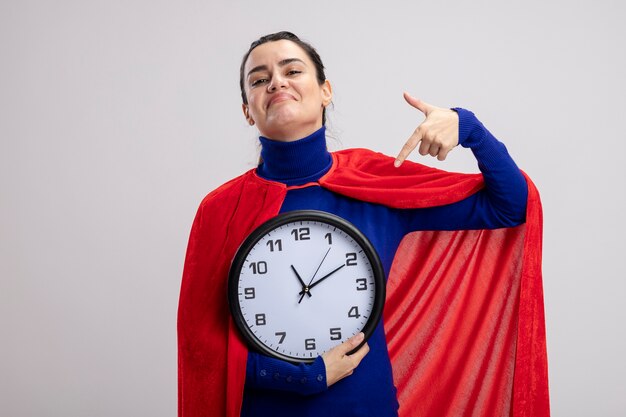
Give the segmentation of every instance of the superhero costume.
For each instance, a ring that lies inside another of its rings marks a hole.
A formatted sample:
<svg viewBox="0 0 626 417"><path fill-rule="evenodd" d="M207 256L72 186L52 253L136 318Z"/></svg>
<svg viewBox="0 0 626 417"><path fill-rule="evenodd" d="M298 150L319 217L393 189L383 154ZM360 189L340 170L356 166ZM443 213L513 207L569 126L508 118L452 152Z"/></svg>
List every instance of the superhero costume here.
<svg viewBox="0 0 626 417"><path fill-rule="evenodd" d="M504 377L492 375L494 366L482 367L486 353L475 354L466 346L454 346L454 339L485 337L474 346L486 346L490 356L502 357L503 365L494 367L498 372L511 373L508 363L514 360L513 415L547 415L547 382L545 374L545 343L541 300L535 304L541 298L540 275L540 246L540 220L539 201L533 186L529 183L528 219L525 226L495 231L423 232L406 240L398 251L391 277L385 317L390 354L394 363L394 375L403 412L420 409L429 410L430 415L454 415L464 403L484 405L483 415L492 415L503 395L497 393L492 400L476 398L490 391L487 379L497 388ZM227 308L225 298L217 299L221 289L213 291L206 284L225 288L225 274L220 282L210 280L208 267L224 268L206 259L210 254L224 256L227 270L232 256L224 253L237 248L230 235L241 227L245 230L240 241L257 225L278 212L286 188L281 184L263 180L252 171L211 193L203 203L194 222L181 294L179 336L180 415L225 415L238 415L241 397L237 372L242 372L241 352L246 350L231 326L225 348L212 343L220 338L206 338L207 332L226 331L229 318L222 313L220 319L204 321L208 314L218 318L206 305L194 304L204 297ZM332 169L319 181L323 187L354 198L395 207L427 207L461 200L481 188L481 175L452 174L408 163L400 169L393 168L392 159L364 150L336 152ZM507 322L510 326L496 325L502 332L484 331L461 325L464 319L479 324L487 319L471 320L471 314L482 311ZM510 354L517 336L517 323L522 330L529 315L534 319L540 316L540 324L531 325L530 339L521 339L514 358ZM468 289L465 284L473 279L458 280L458 268L475 272L461 274L477 278L477 289ZM468 370L454 370L452 364L466 361L477 364L475 370L469 369L475 380L468 380ZM519 284L529 272L538 287L530 287L531 298ZM507 303L477 303L471 298L488 298L484 295L508 299ZM426 309L406 309L406 305L419 305L432 297L440 302ZM403 262L407 252L422 254L421 261L414 264ZM217 367L227 356L237 358L239 352L239 362L229 362L226 369ZM434 354L429 346L442 344L445 354ZM518 294L522 301L519 318L515 312ZM534 253L523 265L514 259ZM451 378L442 378L447 385L432 376L447 373ZM491 275L502 277L481 282L480 276ZM415 301L398 300L412 292ZM531 386L521 386L519 380L536 382ZM397 274L419 277L392 279ZM259 212L259 205L268 208L272 213ZM523 356L533 358L535 364L522 361ZM439 291L448 284L455 291ZM439 322L443 331L432 331ZM210 244L213 238L226 244ZM424 254L433 259L424 264ZM478 384L483 385L482 391L474 387ZM536 241L528 247L529 238ZM528 347L538 349L536 355ZM457 378L461 386L453 386ZM468 300L458 294L468 294ZM206 355L209 351L220 356ZM229 401L222 402L226 393ZM451 308L442 309L449 302ZM214 401L207 397L214 393Z"/></svg>

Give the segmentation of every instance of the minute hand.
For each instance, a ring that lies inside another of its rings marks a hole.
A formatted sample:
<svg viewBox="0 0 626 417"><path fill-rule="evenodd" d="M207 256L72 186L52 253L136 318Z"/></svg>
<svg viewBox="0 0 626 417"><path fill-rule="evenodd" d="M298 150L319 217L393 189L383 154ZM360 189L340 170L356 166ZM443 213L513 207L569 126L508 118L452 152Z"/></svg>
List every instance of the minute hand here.
<svg viewBox="0 0 626 417"><path fill-rule="evenodd" d="M329 273L310 285L309 285L308 289L310 290L311 289L332 275L347 265L343 264L342 265L338 267ZM300 292L300 294L304 294L304 290Z"/></svg>

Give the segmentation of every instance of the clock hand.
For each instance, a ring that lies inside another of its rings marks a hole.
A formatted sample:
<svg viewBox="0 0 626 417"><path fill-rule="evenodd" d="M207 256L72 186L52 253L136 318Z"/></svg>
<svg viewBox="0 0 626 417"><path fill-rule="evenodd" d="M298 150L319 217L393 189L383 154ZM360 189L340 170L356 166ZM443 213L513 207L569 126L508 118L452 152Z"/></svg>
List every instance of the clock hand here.
<svg viewBox="0 0 626 417"><path fill-rule="evenodd" d="M291 265L291 268L295 274L302 287L302 291L303 291L308 294L309 297L313 296L312 295L309 291L309 289L303 281L302 279L293 265Z"/></svg>
<svg viewBox="0 0 626 417"><path fill-rule="evenodd" d="M346 264L342 264L342 265L338 267L323 277L318 280L314 283L310 285L309 284L309 289L310 289L317 285L338 271L342 268L346 266Z"/></svg>
<svg viewBox="0 0 626 417"><path fill-rule="evenodd" d="M315 272L312 277L307 286L304 286L303 290L299 293L301 296L298 302L298 304L300 304L304 296L304 291L308 292L308 290L316 275L323 263L325 259L330 251L331 247L329 247L326 253L322 259Z"/></svg>
<svg viewBox="0 0 626 417"><path fill-rule="evenodd" d="M326 275L304 289L299 293L301 296L299 303L300 302L304 296L304 294L317 285L329 277L334 274L342 268L346 266L347 265L343 264L342 265L338 267Z"/></svg>
<svg viewBox="0 0 626 417"><path fill-rule="evenodd" d="M318 266L315 272L308 285L310 286L314 279L316 275L323 263L329 252L331 248L329 246L329 248L324 256L322 260Z"/></svg>

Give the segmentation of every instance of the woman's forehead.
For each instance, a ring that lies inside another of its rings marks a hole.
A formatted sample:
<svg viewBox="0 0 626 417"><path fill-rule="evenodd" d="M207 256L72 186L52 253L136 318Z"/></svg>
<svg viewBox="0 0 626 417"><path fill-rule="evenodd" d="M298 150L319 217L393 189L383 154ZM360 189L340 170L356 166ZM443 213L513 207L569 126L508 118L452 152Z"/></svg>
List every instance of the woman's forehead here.
<svg viewBox="0 0 626 417"><path fill-rule="evenodd" d="M304 62L306 66L311 66L312 62L305 51L300 46L293 42L288 40L279 40L277 41L268 42L258 46L251 51L245 66L246 74L251 69L260 65L270 65L279 63L282 61L289 60L295 58Z"/></svg>

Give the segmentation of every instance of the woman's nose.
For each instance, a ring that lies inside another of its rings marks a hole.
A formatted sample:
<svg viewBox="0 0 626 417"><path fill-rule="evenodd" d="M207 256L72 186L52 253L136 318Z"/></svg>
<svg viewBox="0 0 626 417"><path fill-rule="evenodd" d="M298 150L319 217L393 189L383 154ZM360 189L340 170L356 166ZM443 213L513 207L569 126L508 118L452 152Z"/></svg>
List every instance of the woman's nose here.
<svg viewBox="0 0 626 417"><path fill-rule="evenodd" d="M274 74L272 77L271 81L268 85L268 91L272 92L277 90L279 89L286 88L288 85L287 79L280 74Z"/></svg>

